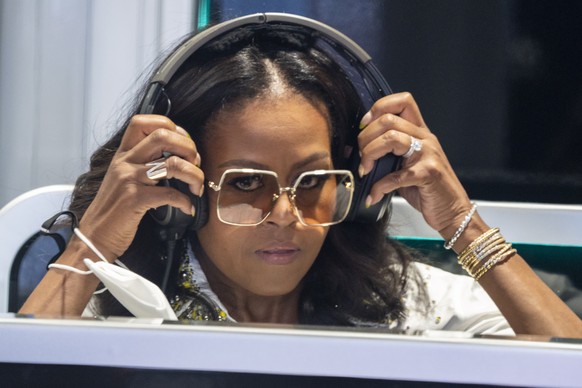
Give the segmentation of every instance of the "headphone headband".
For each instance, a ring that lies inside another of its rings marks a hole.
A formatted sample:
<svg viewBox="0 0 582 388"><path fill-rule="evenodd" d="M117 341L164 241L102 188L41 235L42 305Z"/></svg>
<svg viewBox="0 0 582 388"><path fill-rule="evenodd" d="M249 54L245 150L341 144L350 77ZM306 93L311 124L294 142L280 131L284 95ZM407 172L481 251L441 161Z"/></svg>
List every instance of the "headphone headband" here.
<svg viewBox="0 0 582 388"><path fill-rule="evenodd" d="M169 82L171 78L186 59L190 57L194 52L215 38L233 29L248 25L281 24L297 25L310 28L315 31L322 37L331 42L338 44L346 50L361 63L365 64L371 61L371 57L358 45L344 34L320 22L302 16L279 13L259 13L245 16L220 23L205 30L195 35L181 45L174 53L170 55L158 69L149 83L158 83L165 85Z"/></svg>
<svg viewBox="0 0 582 388"><path fill-rule="evenodd" d="M316 33L316 36L331 46L334 52L341 53L343 60L348 62L348 66L358 69L361 82L372 98L372 102L392 92L384 78L373 62L371 56L362 48L347 36L333 28L323 23L303 16L281 13L257 13L222 22L196 34L180 45L158 68L150 80L146 95L140 108L140 113L153 113L155 108L154 104L163 92L164 86L168 84L173 76L184 62L199 49L216 38L237 28L253 25L259 26L268 24L293 26L306 28Z"/></svg>

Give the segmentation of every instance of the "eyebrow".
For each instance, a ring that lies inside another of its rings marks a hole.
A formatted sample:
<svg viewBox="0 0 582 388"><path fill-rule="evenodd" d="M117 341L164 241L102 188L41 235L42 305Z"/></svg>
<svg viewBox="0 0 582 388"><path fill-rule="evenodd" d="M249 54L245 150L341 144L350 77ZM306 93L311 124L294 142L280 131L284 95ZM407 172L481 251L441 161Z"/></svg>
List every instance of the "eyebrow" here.
<svg viewBox="0 0 582 388"><path fill-rule="evenodd" d="M232 159L234 160L229 160L222 163L217 167L222 168L248 168L268 170L270 168L266 165L252 160L244 159ZM330 154L327 152L317 152L302 160L292 165L292 169L295 170L303 167L317 161L324 159L330 158Z"/></svg>

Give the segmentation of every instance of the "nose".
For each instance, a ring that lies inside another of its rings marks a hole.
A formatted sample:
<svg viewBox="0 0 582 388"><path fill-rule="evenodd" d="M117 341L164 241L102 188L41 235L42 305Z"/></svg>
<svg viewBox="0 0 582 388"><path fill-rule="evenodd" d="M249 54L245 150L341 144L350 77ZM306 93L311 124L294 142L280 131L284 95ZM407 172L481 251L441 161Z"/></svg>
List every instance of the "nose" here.
<svg viewBox="0 0 582 388"><path fill-rule="evenodd" d="M281 194L275 197L273 207L269 215L265 221L269 224L272 224L280 226L287 226L293 223L298 221L295 207L292 202L290 198L291 193L287 190L281 192Z"/></svg>

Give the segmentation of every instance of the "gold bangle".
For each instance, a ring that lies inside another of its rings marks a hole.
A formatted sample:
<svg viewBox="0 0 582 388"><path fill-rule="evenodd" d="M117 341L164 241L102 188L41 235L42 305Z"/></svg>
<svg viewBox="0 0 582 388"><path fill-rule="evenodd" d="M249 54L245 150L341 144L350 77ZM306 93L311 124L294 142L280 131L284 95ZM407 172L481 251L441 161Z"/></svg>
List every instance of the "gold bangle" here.
<svg viewBox="0 0 582 388"><path fill-rule="evenodd" d="M481 276L483 272L485 272L493 266L496 262L497 258L501 256L505 253L511 249L511 244L507 243L503 243L505 244L500 245L497 252L491 257L477 270L472 273L472 277L476 278Z"/></svg>
<svg viewBox="0 0 582 388"><path fill-rule="evenodd" d="M504 251L504 252L497 255L493 258L489 260L486 264L479 272L475 274L475 280L478 281L486 273L492 268L497 265L506 260L518 251L515 248L511 249L511 244L508 243L509 249Z"/></svg>
<svg viewBox="0 0 582 388"><path fill-rule="evenodd" d="M458 257L459 258L459 262L463 260L468 255L474 252L476 248L478 248L482 242L486 240L492 236L494 234L499 232L499 228L492 228L487 231L478 237L465 248Z"/></svg>
<svg viewBox="0 0 582 388"><path fill-rule="evenodd" d="M491 236L491 237L475 248L475 250L470 252L464 257L459 259L459 264L464 265L468 262L476 260L478 262L487 257L489 252L498 245L506 241L504 239L499 232Z"/></svg>
<svg viewBox="0 0 582 388"><path fill-rule="evenodd" d="M473 256L472 260L467 263L463 266L462 267L465 271L471 275L471 268L473 268L478 265L478 263L477 261Z"/></svg>
<svg viewBox="0 0 582 388"><path fill-rule="evenodd" d="M486 256L483 255L484 252L490 250L494 246L501 241L504 241L502 235L498 231L492 230L494 232L490 235L489 231L485 234L479 237L475 242L470 244L469 248L473 248L470 250L464 250L462 254L458 258L458 263L463 267L468 267L470 262L474 264L476 260L479 261Z"/></svg>
<svg viewBox="0 0 582 388"><path fill-rule="evenodd" d="M496 251L500 249L500 248L505 242L505 240L499 233L495 239L490 241L490 242L481 252L477 253L476 257L479 262L480 262L484 259L489 256Z"/></svg>
<svg viewBox="0 0 582 388"><path fill-rule="evenodd" d="M458 257L458 262L466 272L476 280L478 280L487 272L496 265L504 261L516 252L512 247L511 243L506 242L506 241L499 231L499 228L492 228L487 231L478 237L465 248Z"/></svg>

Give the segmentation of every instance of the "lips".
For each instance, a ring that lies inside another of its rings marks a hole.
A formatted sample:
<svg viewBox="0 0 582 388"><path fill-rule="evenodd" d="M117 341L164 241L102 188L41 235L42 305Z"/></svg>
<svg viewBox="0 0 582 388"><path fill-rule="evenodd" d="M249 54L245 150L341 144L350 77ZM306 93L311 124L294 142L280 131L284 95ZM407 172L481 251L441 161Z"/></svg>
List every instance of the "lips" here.
<svg viewBox="0 0 582 388"><path fill-rule="evenodd" d="M278 245L271 246L255 251L255 252L260 259L269 264L278 265L283 265L292 263L296 259L300 249L296 246L292 244L284 244Z"/></svg>

